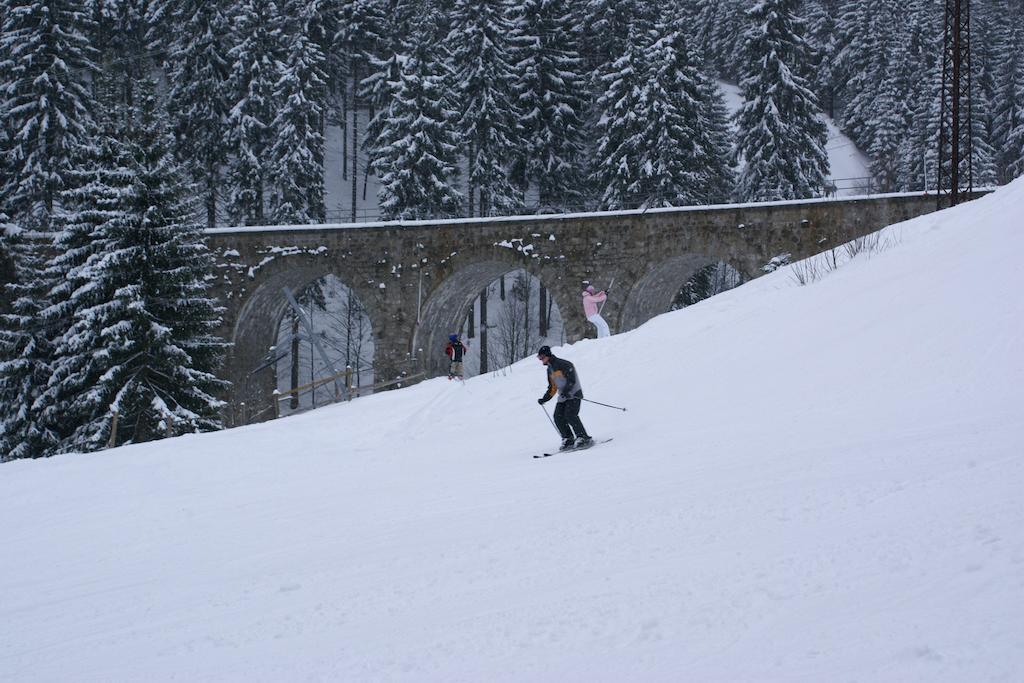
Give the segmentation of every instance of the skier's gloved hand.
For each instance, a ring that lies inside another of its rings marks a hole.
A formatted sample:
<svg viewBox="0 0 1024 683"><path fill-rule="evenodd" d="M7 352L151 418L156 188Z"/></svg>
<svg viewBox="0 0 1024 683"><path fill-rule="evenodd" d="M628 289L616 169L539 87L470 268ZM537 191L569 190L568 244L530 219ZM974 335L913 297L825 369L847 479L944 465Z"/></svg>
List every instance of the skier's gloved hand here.
<svg viewBox="0 0 1024 683"><path fill-rule="evenodd" d="M540 397L537 402L539 403L537 404L544 405L549 399L550 401L550 397L546 396Z"/></svg>

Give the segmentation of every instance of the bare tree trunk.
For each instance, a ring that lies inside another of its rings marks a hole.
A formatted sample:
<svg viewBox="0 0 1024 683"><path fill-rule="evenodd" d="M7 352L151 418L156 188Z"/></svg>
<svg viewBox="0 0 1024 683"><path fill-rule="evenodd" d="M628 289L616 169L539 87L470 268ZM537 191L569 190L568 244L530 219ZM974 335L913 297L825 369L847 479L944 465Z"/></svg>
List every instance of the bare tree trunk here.
<svg viewBox="0 0 1024 683"><path fill-rule="evenodd" d="M479 337L480 341L480 367L479 372L482 374L488 371L487 320L487 307L488 289L486 286L482 291L480 297L480 333Z"/></svg>
<svg viewBox="0 0 1024 683"><path fill-rule="evenodd" d="M342 167L342 180L347 180L349 169L348 165L349 159L349 153L346 141L347 135L348 107L349 103L347 82L340 88L341 92L340 115L338 118L341 135Z"/></svg>
<svg viewBox="0 0 1024 683"><path fill-rule="evenodd" d="M313 219L321 223L326 223L327 199L327 186L325 181L322 191L319 194L319 198L316 207L310 207L314 214ZM319 126L322 140L327 141L328 116L326 106L325 110L321 112L319 119ZM321 163L323 168L326 168L326 156ZM344 148L344 135L342 135L342 148ZM326 154L326 143L322 148Z"/></svg>
<svg viewBox="0 0 1024 683"><path fill-rule="evenodd" d="M206 199L207 217L207 227L212 228L216 227L216 218L217 196L219 185L219 173L216 162L212 161L208 161L207 172L207 195Z"/></svg>
<svg viewBox="0 0 1024 683"><path fill-rule="evenodd" d="M529 356L530 352L529 343L530 345L530 314L529 316L532 284L532 279L528 273L524 273L522 277L524 294L523 310L524 314L523 339L523 357ZM512 358L510 363L517 359Z"/></svg>
<svg viewBox="0 0 1024 683"><path fill-rule="evenodd" d="M355 223L357 220L357 198L358 176L357 168L358 152L358 84L357 65L354 59L352 64L353 82L352 113L352 156L351 165L352 175L351 180L352 184L351 191L351 222Z"/></svg>
<svg viewBox="0 0 1024 683"><path fill-rule="evenodd" d="M361 387L362 355L362 347L365 334L364 326L366 322L361 307L358 311L355 348L355 355L354 359L356 367L356 388ZM355 300L353 294L353 302Z"/></svg>
<svg viewBox="0 0 1024 683"><path fill-rule="evenodd" d="M506 298L505 275L503 274L500 278L500 298L503 302Z"/></svg>
<svg viewBox="0 0 1024 683"><path fill-rule="evenodd" d="M369 170L370 172L369 164L367 164L364 170L363 186L362 197L365 202L366 199L367 189ZM372 121L374 116L374 112L372 108L371 108L368 114L368 121ZM355 210L353 207L353 211Z"/></svg>
<svg viewBox="0 0 1024 683"><path fill-rule="evenodd" d="M314 346L314 340L310 337L310 371L311 369L310 380L311 383L315 382L316 376L316 352ZM314 302L310 300L309 321L310 334L315 334L315 329L313 323ZM316 388L314 385L311 389L312 406L316 408Z"/></svg>
<svg viewBox="0 0 1024 683"><path fill-rule="evenodd" d="M290 389L294 392L299 385L299 319L292 311L291 350ZM297 409L299 405L298 393L292 393L289 405L292 410Z"/></svg>
<svg viewBox="0 0 1024 683"><path fill-rule="evenodd" d="M548 332L548 325L549 321L547 313L547 291L545 286L542 283L539 287L538 321L539 335L542 337L546 337Z"/></svg>
<svg viewBox="0 0 1024 683"><path fill-rule="evenodd" d="M348 288L348 299L346 305L346 311L345 322L346 332L345 351L346 367L351 366L352 337L353 315L354 296L352 288Z"/></svg>
<svg viewBox="0 0 1024 683"><path fill-rule="evenodd" d="M474 216L474 186L472 178L473 178L474 164L474 146L472 142L470 142L468 152L467 164L468 214L469 217Z"/></svg>
<svg viewBox="0 0 1024 683"><path fill-rule="evenodd" d="M471 303L468 310L467 317L467 323L468 327L467 338L475 338L475 324L474 307L472 303Z"/></svg>

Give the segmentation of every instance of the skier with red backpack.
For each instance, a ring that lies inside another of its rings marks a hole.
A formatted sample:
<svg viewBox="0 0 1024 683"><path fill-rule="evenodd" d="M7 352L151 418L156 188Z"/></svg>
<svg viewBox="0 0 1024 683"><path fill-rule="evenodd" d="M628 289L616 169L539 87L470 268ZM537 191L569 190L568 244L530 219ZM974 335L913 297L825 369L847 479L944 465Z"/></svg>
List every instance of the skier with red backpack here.
<svg viewBox="0 0 1024 683"><path fill-rule="evenodd" d="M460 339L459 334L451 334L445 349L445 353L449 359L449 363L448 380L456 379L464 380L463 360L467 347Z"/></svg>

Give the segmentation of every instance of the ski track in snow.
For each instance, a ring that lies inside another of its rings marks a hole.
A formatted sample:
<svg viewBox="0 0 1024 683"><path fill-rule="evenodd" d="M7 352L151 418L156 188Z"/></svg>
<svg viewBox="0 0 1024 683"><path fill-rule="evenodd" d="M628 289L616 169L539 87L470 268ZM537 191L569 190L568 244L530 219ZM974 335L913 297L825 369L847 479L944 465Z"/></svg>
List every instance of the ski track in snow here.
<svg viewBox="0 0 1024 683"><path fill-rule="evenodd" d="M535 358L457 386L444 378L265 424L112 450L0 465L0 624L0 681L832 681L988 681L1024 679L1024 385L1022 272L1024 179L991 196L887 229L897 242L885 252L856 258L808 287L795 285L790 266L622 335L554 349L577 365L588 398L628 406L626 414L585 403L581 416L592 435L615 440L589 451L539 461L529 456L558 444L554 430L536 407L545 373Z"/></svg>

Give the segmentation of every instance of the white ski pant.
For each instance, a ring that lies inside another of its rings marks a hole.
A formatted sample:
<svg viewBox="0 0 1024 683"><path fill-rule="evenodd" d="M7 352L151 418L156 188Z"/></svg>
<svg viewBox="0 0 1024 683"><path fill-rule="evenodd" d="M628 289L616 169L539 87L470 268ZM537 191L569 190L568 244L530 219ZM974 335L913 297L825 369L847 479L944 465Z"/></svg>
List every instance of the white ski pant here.
<svg viewBox="0 0 1024 683"><path fill-rule="evenodd" d="M586 319L596 327L598 338L608 337L610 334L609 326L599 313L589 317Z"/></svg>

